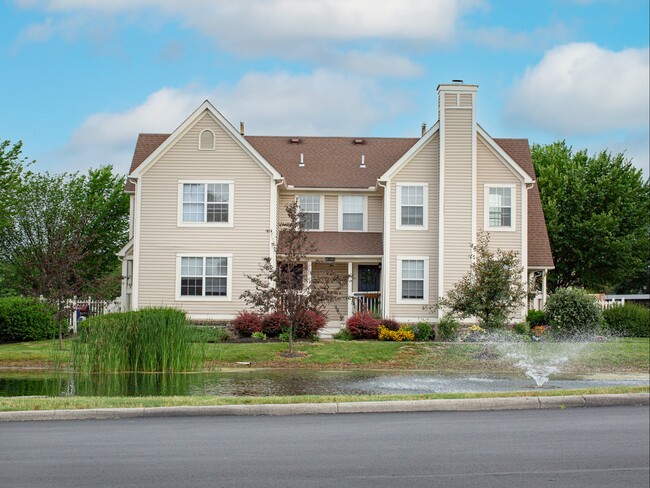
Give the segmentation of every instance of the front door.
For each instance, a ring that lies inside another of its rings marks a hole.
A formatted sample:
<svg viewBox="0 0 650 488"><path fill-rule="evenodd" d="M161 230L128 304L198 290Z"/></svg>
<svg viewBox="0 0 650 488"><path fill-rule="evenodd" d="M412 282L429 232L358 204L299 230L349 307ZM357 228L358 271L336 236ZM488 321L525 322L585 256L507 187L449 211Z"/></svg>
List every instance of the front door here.
<svg viewBox="0 0 650 488"><path fill-rule="evenodd" d="M358 292L380 292L380 267L377 265L358 265Z"/></svg>

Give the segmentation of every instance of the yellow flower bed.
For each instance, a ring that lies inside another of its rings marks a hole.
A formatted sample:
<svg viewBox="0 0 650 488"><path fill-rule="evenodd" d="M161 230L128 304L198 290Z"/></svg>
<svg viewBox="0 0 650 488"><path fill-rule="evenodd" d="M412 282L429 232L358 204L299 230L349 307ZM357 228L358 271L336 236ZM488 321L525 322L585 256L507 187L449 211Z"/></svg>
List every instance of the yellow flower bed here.
<svg viewBox="0 0 650 488"><path fill-rule="evenodd" d="M378 333L378 339L381 341L394 341L398 342L407 341L415 341L415 335L413 331L406 325L402 326L396 331L391 330L383 326L379 326Z"/></svg>

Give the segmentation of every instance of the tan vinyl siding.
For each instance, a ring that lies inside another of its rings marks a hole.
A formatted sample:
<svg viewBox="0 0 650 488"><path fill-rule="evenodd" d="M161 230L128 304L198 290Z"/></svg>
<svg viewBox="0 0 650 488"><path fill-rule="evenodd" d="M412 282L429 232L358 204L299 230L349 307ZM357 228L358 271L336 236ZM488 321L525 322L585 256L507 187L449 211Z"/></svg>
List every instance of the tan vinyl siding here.
<svg viewBox="0 0 650 488"><path fill-rule="evenodd" d="M444 246L443 257L444 261L443 278L444 282L443 291L444 295L465 275L469 268L470 243L472 238L472 111L463 109L445 109L445 156L444 169L445 173L444 184Z"/></svg>
<svg viewBox="0 0 650 488"><path fill-rule="evenodd" d="M293 194L281 192L279 198L279 206L278 213L279 211L278 223L286 223L290 221L286 212L286 206L294 202L296 198L296 194Z"/></svg>
<svg viewBox="0 0 650 488"><path fill-rule="evenodd" d="M390 227L390 280L389 315L397 318L410 317L414 320L423 316L436 317L435 312L424 311L421 304L409 304L397 303L398 281L401 277L397 276L397 256L429 256L428 280L429 286L429 305L433 305L437 302L438 286L438 210L439 138L437 133L392 179L390 185L391 204ZM396 224L400 214L400 203L397 199L397 187L399 183L428 183L428 230L398 229Z"/></svg>
<svg viewBox="0 0 650 488"><path fill-rule="evenodd" d="M325 231L338 231L338 195L328 195L330 194L324 196L325 217L323 229Z"/></svg>
<svg viewBox="0 0 650 488"><path fill-rule="evenodd" d="M521 257L522 236L521 232L522 228L522 191L525 187L519 178L510 169L487 145L483 138L479 136L477 148L477 230L482 231L485 227L485 185L496 185L503 184L515 185L515 231L498 231L490 232L490 247L494 249L498 248L518 251Z"/></svg>
<svg viewBox="0 0 650 488"><path fill-rule="evenodd" d="M177 141L141 178L141 196L139 286L139 308L164 305L180 307L192 314L233 315L246 306L238 297L252 285L244 275L258 273L261 259L269 254L269 230L271 211L271 183L270 177L210 115L206 114ZM223 253L232 254L232 301L189 300L176 301L177 273L177 253ZM190 181L213 180L234 182L234 227L178 227L178 187L181 180ZM213 129L216 139L215 151L198 150L199 133L205 129Z"/></svg>
<svg viewBox="0 0 650 488"><path fill-rule="evenodd" d="M383 232L383 197L379 195L369 195L367 198L367 203L368 213L367 217L368 221L368 232Z"/></svg>
<svg viewBox="0 0 650 488"><path fill-rule="evenodd" d="M344 319L347 315L348 308L347 291L347 285L340 288L339 298L334 302L329 305L326 309L328 320L333 321L337 321ZM312 281L316 287L317 286L319 274L328 273L332 271L341 276L348 274L348 264L343 262L338 262L333 264L323 263L313 263L312 268Z"/></svg>

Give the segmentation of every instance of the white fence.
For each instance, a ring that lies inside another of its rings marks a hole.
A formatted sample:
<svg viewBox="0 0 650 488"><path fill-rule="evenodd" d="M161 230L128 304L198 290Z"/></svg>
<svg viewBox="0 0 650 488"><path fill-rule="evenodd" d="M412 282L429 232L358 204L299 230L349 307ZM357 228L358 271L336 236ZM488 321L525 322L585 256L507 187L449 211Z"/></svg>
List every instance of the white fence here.
<svg viewBox="0 0 650 488"><path fill-rule="evenodd" d="M119 299L114 301L102 300L97 300L90 297L85 299L76 297L66 300L65 309L65 316L70 328L76 335L78 323L90 317L113 312L119 312L121 309ZM41 302L46 300L41 295Z"/></svg>

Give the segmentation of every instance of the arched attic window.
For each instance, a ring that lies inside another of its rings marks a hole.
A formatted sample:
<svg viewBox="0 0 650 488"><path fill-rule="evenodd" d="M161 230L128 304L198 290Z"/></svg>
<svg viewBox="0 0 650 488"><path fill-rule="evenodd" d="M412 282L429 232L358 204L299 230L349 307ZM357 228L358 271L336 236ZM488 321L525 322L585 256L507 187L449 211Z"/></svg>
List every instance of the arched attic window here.
<svg viewBox="0 0 650 488"><path fill-rule="evenodd" d="M215 150L215 136L213 132L209 129L205 129L200 133L199 140L199 150Z"/></svg>

